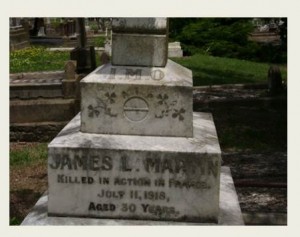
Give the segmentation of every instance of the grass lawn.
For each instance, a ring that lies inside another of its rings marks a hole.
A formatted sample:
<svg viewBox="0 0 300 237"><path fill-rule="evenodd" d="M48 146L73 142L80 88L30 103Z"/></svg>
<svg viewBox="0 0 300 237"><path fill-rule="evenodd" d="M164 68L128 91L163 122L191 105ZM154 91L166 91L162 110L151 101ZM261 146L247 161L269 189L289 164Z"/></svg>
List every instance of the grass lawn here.
<svg viewBox="0 0 300 237"><path fill-rule="evenodd" d="M19 225L27 214L41 196L47 189L47 143L11 143L10 146L10 225Z"/></svg>
<svg viewBox="0 0 300 237"><path fill-rule="evenodd" d="M57 52L59 51L54 52L48 51L43 47L31 47L25 49L17 50L10 53L10 73L26 72L43 71L47 71L64 70L65 61L69 60L70 56L69 52Z"/></svg>
<svg viewBox="0 0 300 237"><path fill-rule="evenodd" d="M22 145L22 143L15 143L17 144L11 146L10 149L10 167L14 167L26 165L31 165L32 163L43 162L47 160L47 144L43 143L32 144L28 145L28 143Z"/></svg>
<svg viewBox="0 0 300 237"><path fill-rule="evenodd" d="M206 55L197 54L190 57L178 58L171 59L176 62L192 70L193 72L194 86L211 85L225 84L256 83L266 83L268 71L270 64L264 63L259 63L243 60L228 58L223 58L210 56ZM281 66L282 79L286 81L287 77L287 73L286 66Z"/></svg>
<svg viewBox="0 0 300 237"><path fill-rule="evenodd" d="M30 72L41 71L49 71L64 70L64 66L66 61L70 60L70 52L62 51L47 51L47 48L43 47L32 47L24 49L17 50L10 53L10 73ZM100 65L100 60L96 52L96 65Z"/></svg>

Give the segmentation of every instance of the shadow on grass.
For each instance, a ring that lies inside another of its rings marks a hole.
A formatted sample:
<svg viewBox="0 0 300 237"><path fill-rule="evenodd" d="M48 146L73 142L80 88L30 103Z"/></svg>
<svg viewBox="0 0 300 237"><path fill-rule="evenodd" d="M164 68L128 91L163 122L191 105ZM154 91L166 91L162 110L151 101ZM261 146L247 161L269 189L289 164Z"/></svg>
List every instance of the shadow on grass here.
<svg viewBox="0 0 300 237"><path fill-rule="evenodd" d="M34 205L42 194L31 189L19 189L21 190L11 191L10 194L10 225L20 225L23 220L31 207L33 206L29 206L28 203L30 203Z"/></svg>
<svg viewBox="0 0 300 237"><path fill-rule="evenodd" d="M228 103L226 104L211 105L210 107L203 109L199 108L195 108L195 111L208 112L212 112L217 131L222 151L231 150L237 151L241 150L264 151L287 151L287 108L286 103L278 103L273 103L271 107L260 103L253 103L249 105L236 105Z"/></svg>

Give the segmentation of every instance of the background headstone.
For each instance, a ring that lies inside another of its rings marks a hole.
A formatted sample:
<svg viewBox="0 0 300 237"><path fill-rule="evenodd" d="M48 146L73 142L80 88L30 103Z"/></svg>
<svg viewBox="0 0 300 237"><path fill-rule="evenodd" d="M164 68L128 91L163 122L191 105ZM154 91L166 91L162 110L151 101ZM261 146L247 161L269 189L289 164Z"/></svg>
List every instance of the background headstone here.
<svg viewBox="0 0 300 237"><path fill-rule="evenodd" d="M88 73L92 71L96 68L96 61L95 50L93 46L87 47L86 46L87 41L86 37L85 24L84 18L78 18L78 28L80 32L79 41L79 46L74 49L70 52L70 59L72 60L76 60L77 62L77 67L76 71L78 74L83 73Z"/></svg>
<svg viewBox="0 0 300 237"><path fill-rule="evenodd" d="M70 60L66 62L64 67L65 69L65 79L75 79L76 77L76 71L77 61L73 60Z"/></svg>
<svg viewBox="0 0 300 237"><path fill-rule="evenodd" d="M275 65L271 66L270 67L268 71L268 84L269 92L273 95L279 94L283 90L282 79L280 68L277 66L273 66Z"/></svg>

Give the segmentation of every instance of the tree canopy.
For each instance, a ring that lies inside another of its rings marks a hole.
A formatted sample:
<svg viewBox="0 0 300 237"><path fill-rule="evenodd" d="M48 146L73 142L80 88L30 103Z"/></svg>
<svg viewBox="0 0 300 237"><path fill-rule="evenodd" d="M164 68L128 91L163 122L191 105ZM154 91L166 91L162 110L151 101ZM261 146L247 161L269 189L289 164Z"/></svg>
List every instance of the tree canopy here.
<svg viewBox="0 0 300 237"><path fill-rule="evenodd" d="M251 18L170 18L169 27L169 35L172 40L180 41L182 45L185 55L192 55L198 53L206 54L223 57L230 57L251 60L257 61L280 62L286 60L286 50L282 47L276 47L272 45L264 45L248 40L249 34L253 32L255 28ZM282 28L281 32L287 28Z"/></svg>

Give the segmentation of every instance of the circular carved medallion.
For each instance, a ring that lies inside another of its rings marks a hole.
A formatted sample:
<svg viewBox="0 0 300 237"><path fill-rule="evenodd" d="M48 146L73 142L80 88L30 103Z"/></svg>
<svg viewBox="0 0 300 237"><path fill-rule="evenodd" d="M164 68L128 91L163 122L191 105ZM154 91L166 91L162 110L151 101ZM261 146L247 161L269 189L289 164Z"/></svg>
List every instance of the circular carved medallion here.
<svg viewBox="0 0 300 237"><path fill-rule="evenodd" d="M147 103L143 98L139 97L130 97L124 104L124 114L127 119L134 122L143 121L141 120L145 119L149 111L149 107Z"/></svg>

